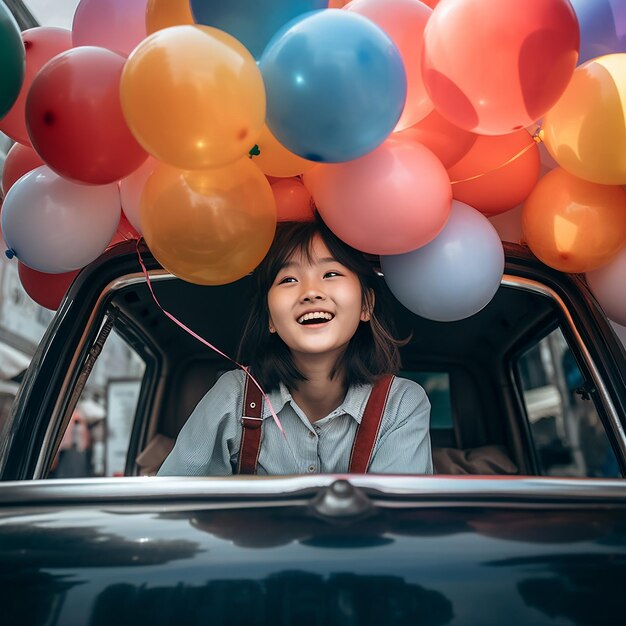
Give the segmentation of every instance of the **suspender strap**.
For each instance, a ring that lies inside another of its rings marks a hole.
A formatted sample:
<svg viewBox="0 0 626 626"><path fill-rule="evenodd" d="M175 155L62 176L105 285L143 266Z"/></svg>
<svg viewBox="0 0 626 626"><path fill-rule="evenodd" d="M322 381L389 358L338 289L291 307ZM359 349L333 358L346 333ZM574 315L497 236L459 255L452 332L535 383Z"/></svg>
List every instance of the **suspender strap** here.
<svg viewBox="0 0 626 626"><path fill-rule="evenodd" d="M243 414L241 419L242 425L242 436L241 440L237 474L255 474L260 449L262 429L262 412L263 402L261 392L255 384L250 382L250 378L246 375L246 385L244 395Z"/></svg>
<svg viewBox="0 0 626 626"><path fill-rule="evenodd" d="M352 473L366 473L369 466L394 376L388 375L380 378L374 385L368 401L354 440L348 471ZM260 448L263 421L261 417L263 404L261 392L247 377L245 390L242 420L242 435L237 474L255 474Z"/></svg>
<svg viewBox="0 0 626 626"><path fill-rule="evenodd" d="M370 464L374 448L378 435L389 393L393 379L393 375L387 375L380 378L374 385L368 401L354 440L348 472L353 473L366 473Z"/></svg>

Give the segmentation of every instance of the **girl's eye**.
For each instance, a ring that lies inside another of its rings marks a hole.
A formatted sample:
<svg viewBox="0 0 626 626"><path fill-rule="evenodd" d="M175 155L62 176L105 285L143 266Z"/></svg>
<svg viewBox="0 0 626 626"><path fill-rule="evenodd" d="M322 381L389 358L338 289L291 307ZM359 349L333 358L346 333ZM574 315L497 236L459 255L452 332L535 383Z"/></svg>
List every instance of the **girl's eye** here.
<svg viewBox="0 0 626 626"><path fill-rule="evenodd" d="M296 282L296 279L292 277L284 277L278 281L278 284L284 284L292 282Z"/></svg>
<svg viewBox="0 0 626 626"><path fill-rule="evenodd" d="M329 271L324 274L324 278L329 277L333 277L342 275L338 272L334 271Z"/></svg>

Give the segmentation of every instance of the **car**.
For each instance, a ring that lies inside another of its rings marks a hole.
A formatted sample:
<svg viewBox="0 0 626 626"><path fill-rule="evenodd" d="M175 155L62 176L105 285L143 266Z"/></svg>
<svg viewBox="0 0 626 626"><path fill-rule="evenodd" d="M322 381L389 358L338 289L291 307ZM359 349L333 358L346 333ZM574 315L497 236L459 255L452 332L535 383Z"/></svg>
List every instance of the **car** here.
<svg viewBox="0 0 626 626"><path fill-rule="evenodd" d="M522 246L505 243L506 266L500 289L485 309L463 321L440 323L420 318L396 303L394 319L400 336L412 338L402 350L402 375L420 382L430 396L434 476L353 474L292 476L154 477L190 412L222 372L236 367L172 321L163 310L228 355L235 356L253 282L249 276L229 285L207 287L184 282L162 269L144 245L126 241L111 249L77 276L34 356L0 435L0 596L4 624L241 624L612 624L622 621L621 592L626 576L626 352L582 276L564 274L544 266ZM144 260L154 297L139 263L138 253Z"/></svg>

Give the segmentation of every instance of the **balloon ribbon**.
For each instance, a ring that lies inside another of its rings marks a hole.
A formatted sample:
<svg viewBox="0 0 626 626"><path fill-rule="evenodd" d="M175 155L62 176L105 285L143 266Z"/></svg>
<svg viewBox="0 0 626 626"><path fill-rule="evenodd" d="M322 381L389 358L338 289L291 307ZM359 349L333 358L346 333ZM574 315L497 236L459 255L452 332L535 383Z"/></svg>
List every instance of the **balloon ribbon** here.
<svg viewBox="0 0 626 626"><path fill-rule="evenodd" d="M219 349L194 332L161 306L154 292L148 272L143 261L139 247L141 239L138 239L136 247L137 255L149 289L152 296L156 304L170 320L201 343L233 363L238 367L243 370L252 382L257 386L266 402L274 421L285 439L289 448L293 454L285 433L280 421L274 410L269 398L260 385L250 372L249 368L239 363L227 355Z"/></svg>

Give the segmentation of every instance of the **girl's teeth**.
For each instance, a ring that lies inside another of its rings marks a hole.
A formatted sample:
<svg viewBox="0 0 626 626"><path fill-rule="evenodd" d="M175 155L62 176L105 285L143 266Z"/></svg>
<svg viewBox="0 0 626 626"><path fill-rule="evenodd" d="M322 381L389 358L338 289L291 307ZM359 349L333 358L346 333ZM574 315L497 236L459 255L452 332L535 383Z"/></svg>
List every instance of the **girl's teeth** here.
<svg viewBox="0 0 626 626"><path fill-rule="evenodd" d="M309 313L311 314L306 314L300 317L298 320L299 323L303 323L305 321L312 320L329 321L332 319L332 315L327 313Z"/></svg>

